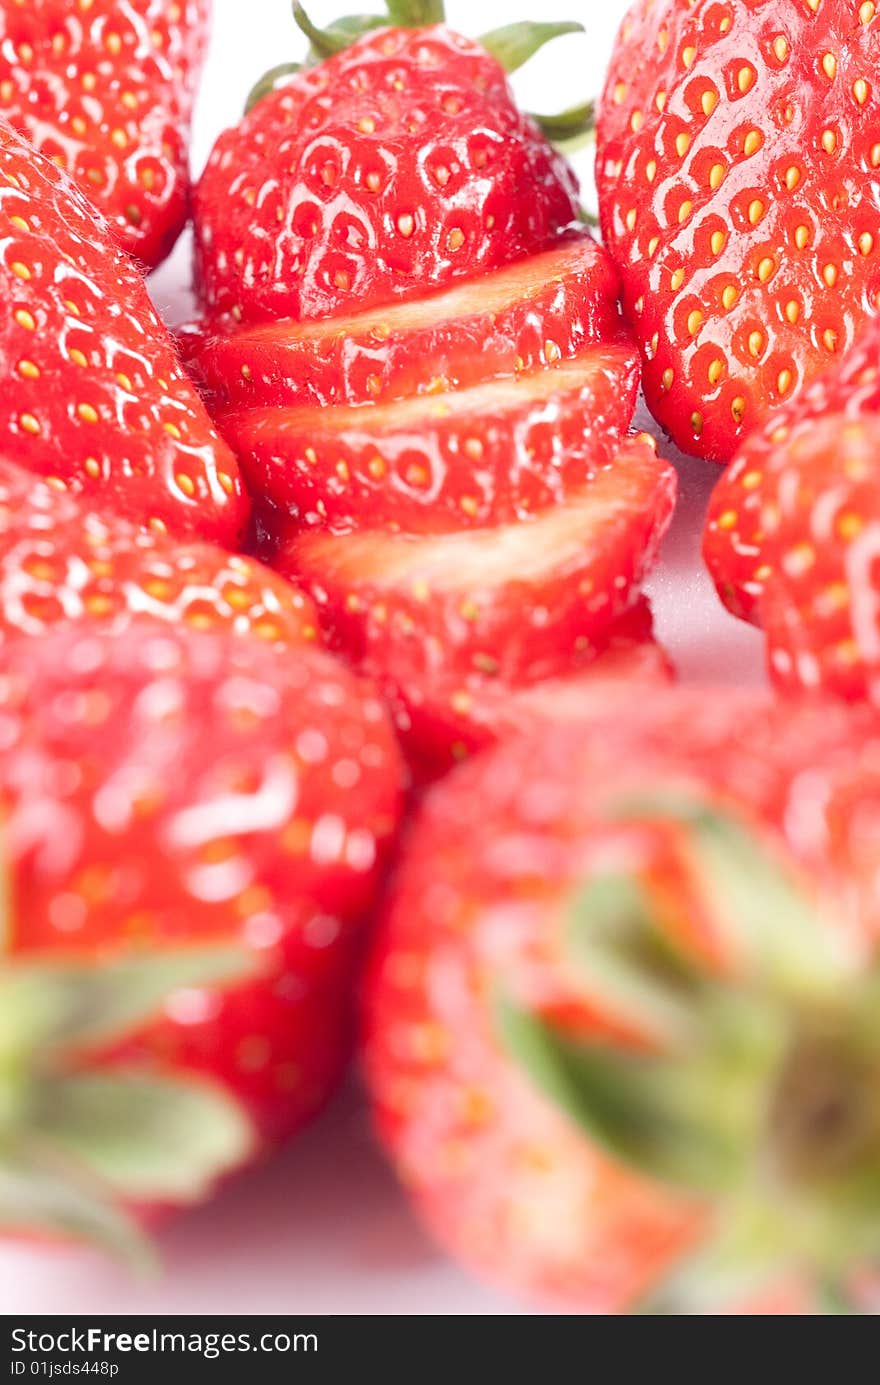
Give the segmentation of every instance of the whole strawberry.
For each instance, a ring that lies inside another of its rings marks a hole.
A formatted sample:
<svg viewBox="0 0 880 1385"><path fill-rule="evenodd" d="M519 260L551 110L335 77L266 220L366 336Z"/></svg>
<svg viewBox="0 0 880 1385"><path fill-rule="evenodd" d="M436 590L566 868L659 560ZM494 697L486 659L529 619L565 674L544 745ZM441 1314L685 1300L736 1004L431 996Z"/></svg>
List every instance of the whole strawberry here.
<svg viewBox="0 0 880 1385"><path fill-rule="evenodd" d="M777 502L768 516L764 545L768 566L760 607L771 673L777 685L787 691L820 688L852 701L868 700L880 708L880 502L877 460L880 443L880 415L847 420L836 415L816 422L789 447L790 468L780 480Z"/></svg>
<svg viewBox="0 0 880 1385"><path fill-rule="evenodd" d="M202 403L178 362L172 341L154 311L139 273L112 241L106 226L64 173L40 155L0 119L0 223L3 229L0 282L3 323L0 333L0 446L25 469L47 478L54 486L88 496L93 507L111 510L139 524L179 535L195 535L233 548L240 539L249 511L235 459L213 430Z"/></svg>
<svg viewBox="0 0 880 1385"><path fill-rule="evenodd" d="M502 65L483 47L440 26L370 30L316 66L294 72L218 140L196 191L194 205L198 284L206 314L227 323L320 318L420 296L545 248L556 233L578 217L576 184L571 170L514 102ZM394 12L420 14L425 6L397 4Z"/></svg>
<svg viewBox="0 0 880 1385"><path fill-rule="evenodd" d="M68 172L93 204L104 213L121 245L148 267L156 266L169 252L185 222L188 209L188 134L196 83L206 44L210 0L82 0L73 6L66 0L5 0L0 7L0 111L43 154Z"/></svg>
<svg viewBox="0 0 880 1385"><path fill-rule="evenodd" d="M623 276L625 310L638 332L644 360L646 397L657 419L684 450L725 463L768 410L785 403L852 343L863 319L880 302L880 143L877 130L880 17L873 0L777 0L773 4L742 0L639 0L622 24L606 85L598 131L598 178L604 239Z"/></svg>
<svg viewBox="0 0 880 1385"><path fill-rule="evenodd" d="M197 631L209 630L241 635L267 643L287 659L303 646L319 642L317 609L305 593L253 559L204 543L182 543L160 532L141 530L118 516L98 515L86 510L79 501L0 458L0 642L19 635L40 636L57 624L75 621L101 622L117 633L143 614Z"/></svg>
<svg viewBox="0 0 880 1385"><path fill-rule="evenodd" d="M790 544L797 543L796 513L799 509L803 521L801 539L810 542L808 507L820 498L823 457L828 469L828 490L835 488L834 471L841 477L849 468L846 461L851 442L858 453L863 424L869 434L880 409L880 317L869 317L853 348L839 356L833 365L786 407L775 412L762 428L749 435L716 486L709 506L703 545L704 556L723 603L735 614L760 624L763 593L778 567L779 544L774 538L783 505L791 522L786 526ZM847 542L857 537L864 524L835 535L828 526L814 537L823 550L825 561L842 563ZM865 457L852 459L852 481L864 479ZM807 472L804 496L798 497L800 471ZM876 475L876 464L868 459L870 471Z"/></svg>
<svg viewBox="0 0 880 1385"><path fill-rule="evenodd" d="M132 1218L195 1202L312 1115L330 1092L347 1057L352 975L362 922L400 806L400 760L385 713L372 691L327 654L308 648L280 661L271 647L221 634L195 634L144 617L121 633L87 622L9 646L0 683L0 786L8 908L0 966L5 1092L0 1180L0 1223L9 1231L84 1236L125 1250L133 1237Z"/></svg>
<svg viewBox="0 0 880 1385"><path fill-rule="evenodd" d="M877 982L880 725L873 714L824 703L778 704L749 692L692 690L615 698L613 713L515 740L459 769L427 796L378 933L366 983L365 1057L380 1133L417 1205L441 1241L483 1275L558 1308L585 1312L778 1313L861 1311L865 1274L875 1262L878 1158L876 996Z"/></svg>

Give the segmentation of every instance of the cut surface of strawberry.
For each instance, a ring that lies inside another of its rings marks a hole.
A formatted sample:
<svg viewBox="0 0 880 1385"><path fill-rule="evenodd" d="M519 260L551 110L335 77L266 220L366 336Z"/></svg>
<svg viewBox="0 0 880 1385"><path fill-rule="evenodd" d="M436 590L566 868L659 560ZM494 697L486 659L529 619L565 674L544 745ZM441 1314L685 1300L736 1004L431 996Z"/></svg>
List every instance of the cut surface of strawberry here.
<svg viewBox="0 0 880 1385"><path fill-rule="evenodd" d="M340 530L365 526L390 526L414 533L487 526L525 518L567 498L613 457L634 413L638 383L636 354L626 338L592 347L564 365L444 394L364 407L257 409L226 415L220 425L243 465L251 493L308 526Z"/></svg>
<svg viewBox="0 0 880 1385"><path fill-rule="evenodd" d="M402 535L377 529L347 534L305 533L289 541L276 560L281 572L302 582L314 597L333 641L357 661L368 658L395 683L443 672L491 674L515 685L569 670L605 630L631 606L636 588L651 564L672 515L676 491L676 472L657 456L652 439L642 437L625 441L617 457L576 494L527 521L436 536Z"/></svg>
<svg viewBox="0 0 880 1385"><path fill-rule="evenodd" d="M586 344L612 337L619 327L617 275L607 255L592 237L580 236L467 283L417 299L341 317L303 323L288 319L205 339L192 343L200 376L219 404L256 406L356 404L388 400L470 386L576 356Z"/></svg>

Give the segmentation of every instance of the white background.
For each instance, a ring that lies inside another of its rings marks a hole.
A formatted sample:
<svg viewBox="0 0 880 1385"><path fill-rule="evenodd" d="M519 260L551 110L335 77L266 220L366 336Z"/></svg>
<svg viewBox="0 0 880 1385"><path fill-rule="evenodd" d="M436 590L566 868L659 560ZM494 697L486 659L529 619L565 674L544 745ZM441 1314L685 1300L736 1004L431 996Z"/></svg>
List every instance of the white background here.
<svg viewBox="0 0 880 1385"><path fill-rule="evenodd" d="M84 1253L15 1247L0 1251L0 1310L4 1313L235 1313L480 1314L531 1311L474 1284L439 1255L421 1234L373 1147L359 1099L353 1088L342 1095L323 1119L269 1166L243 1179L211 1205L180 1220L162 1236L165 1274L154 1283L133 1282L123 1272ZM716 472L711 464L678 458L683 497L662 564L649 583L660 635L688 680L731 679L749 682L762 676L758 635L723 615L697 559L701 516ZM561 40L544 51L515 81L523 102L535 110L559 110L599 91L616 28L627 7L626 0L555 0L551 8L521 0L447 0L450 21L472 35L519 18L580 18L589 29L586 37ZM215 0L214 37L196 121L193 161L199 171L219 130L237 119L252 83L268 68L301 54L303 43L292 23L287 0ZM152 281L157 302L176 322L185 317L190 274L188 240L183 241L173 259ZM312 0L311 16L321 23L371 4ZM590 159L578 160L588 205L594 205Z"/></svg>

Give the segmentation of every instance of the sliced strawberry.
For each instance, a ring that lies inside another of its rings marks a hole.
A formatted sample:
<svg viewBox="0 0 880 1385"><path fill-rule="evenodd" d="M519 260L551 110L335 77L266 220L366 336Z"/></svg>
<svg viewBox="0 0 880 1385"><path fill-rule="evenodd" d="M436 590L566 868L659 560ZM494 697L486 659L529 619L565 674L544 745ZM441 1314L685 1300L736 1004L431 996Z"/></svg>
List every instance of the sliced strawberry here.
<svg viewBox="0 0 880 1385"><path fill-rule="evenodd" d="M476 672L463 677L438 675L389 690L389 699L396 714L396 724L418 782L433 779L472 754L508 737L531 731L537 724L575 721L602 712L621 685L642 681L662 685L674 680L674 669L665 651L654 639L650 606L644 598L579 656L584 666L563 676L545 679L531 685L514 687Z"/></svg>
<svg viewBox="0 0 880 1385"><path fill-rule="evenodd" d="M200 376L220 403L255 406L306 404L323 405L388 400L472 385L576 356L584 345L613 335L618 329L617 276L606 253L592 238L583 236L443 292L346 316L304 323L288 319L201 341L191 328L188 333Z"/></svg>
<svg viewBox="0 0 880 1385"><path fill-rule="evenodd" d="M355 660L366 659L394 683L405 686L411 679L484 673L516 685L563 672L590 655L595 641L626 611L671 519L676 491L676 472L656 455L653 440L644 436L626 442L617 457L566 503L541 512L530 521L430 537L395 534L376 529L345 535L306 533L290 540L276 560L281 571L302 581L315 598L332 637Z"/></svg>
<svg viewBox="0 0 880 1385"><path fill-rule="evenodd" d="M249 410L227 416L221 426L239 457L252 492L310 526L337 528L391 526L414 534L485 526L525 518L571 494L613 457L635 409L638 375L636 356L628 341L619 338L615 343L592 347L568 364L445 394L353 409L346 407Z"/></svg>

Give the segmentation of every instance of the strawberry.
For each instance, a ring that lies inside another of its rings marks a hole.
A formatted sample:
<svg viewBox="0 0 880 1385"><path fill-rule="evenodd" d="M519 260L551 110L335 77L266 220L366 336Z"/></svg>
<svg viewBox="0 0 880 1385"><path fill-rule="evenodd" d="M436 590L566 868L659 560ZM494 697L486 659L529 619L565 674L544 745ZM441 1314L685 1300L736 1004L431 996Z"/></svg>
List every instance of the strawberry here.
<svg viewBox="0 0 880 1385"><path fill-rule="evenodd" d="M474 385L577 356L586 345L613 337L619 330L617 277L605 252L588 236L579 237L458 286L422 298L344 317L298 324L286 318L227 335L199 337L196 326L185 327L186 352L209 392L219 404L262 408L303 404L328 405L383 402Z"/></svg>
<svg viewBox="0 0 880 1385"><path fill-rule="evenodd" d="M866 316L880 301L880 144L877 129L880 18L873 0L776 0L775 4L736 0L638 0L621 27L606 85L598 129L597 163L603 238L622 274L625 311L637 329L644 360L646 397L657 419L683 449L724 463L769 410L787 402L853 341Z"/></svg>
<svg viewBox="0 0 880 1385"><path fill-rule="evenodd" d="M151 269L168 254L186 221L188 208L188 133L196 82L206 46L210 0L82 0L73 10L68 0L14 0L0 12L0 111L39 151L69 173L92 203L104 214L121 246Z"/></svg>
<svg viewBox="0 0 880 1385"><path fill-rule="evenodd" d="M287 657L301 645L318 641L318 613L306 594L252 559L201 543L182 544L159 532L140 530L117 516L104 517L88 512L74 499L0 459L0 637L23 634L40 636L57 623L82 620L106 623L117 633L141 613L197 630L221 629L267 642Z"/></svg>
<svg viewBox="0 0 880 1385"><path fill-rule="evenodd" d="M0 279L5 321L0 348L0 430L19 465L134 521L180 535L194 535L234 547L245 526L249 510L234 457L213 431L206 412L178 362L172 342L152 308L143 281L125 255L112 244L105 225L64 174L0 121L0 218L4 227Z"/></svg>
<svg viewBox="0 0 880 1385"><path fill-rule="evenodd" d="M347 1053L351 982L360 928L399 809L401 778L398 752L384 710L370 688L320 650L304 648L282 661L270 647L217 632L203 635L142 617L122 632L86 622L9 646L0 683L0 791L9 906L0 979L3 1017L4 1137L0 1163L0 1223L9 1230L85 1236L126 1249L133 1241L132 1219L191 1203L295 1129L321 1105L338 1076Z"/></svg>
<svg viewBox="0 0 880 1385"><path fill-rule="evenodd" d="M874 1020L880 908L876 866L880 844L880 727L874 714L829 703L780 704L745 690L696 689L617 699L605 716L520 737L462 767L427 793L377 933L365 985L364 1056L379 1132L418 1207L441 1242L480 1273L555 1307L595 1313L858 1311L862 1270L874 1263L878 1134L875 1096L880 1058Z"/></svg>
<svg viewBox="0 0 880 1385"><path fill-rule="evenodd" d="M502 65L483 47L440 26L370 30L319 65L295 71L217 141L194 196L198 288L207 316L227 327L285 319L321 319L419 297L543 249L578 216L575 176L532 121L517 109ZM417 14L421 6L397 4L395 11Z"/></svg>
<svg viewBox="0 0 880 1385"><path fill-rule="evenodd" d="M305 525L344 531L353 527L402 529L411 534L508 524L567 499L613 459L634 412L638 386L637 362L629 341L618 337L550 370L546 365L526 374L465 389L355 409L348 406L249 409L221 416L220 427L238 456L252 492Z"/></svg>
<svg viewBox="0 0 880 1385"><path fill-rule="evenodd" d="M386 686L385 691L414 779L421 784L440 776L457 763L488 746L541 725L582 720L592 706L604 708L620 687L636 681L661 685L674 680L675 671L663 647L654 639L651 609L644 597L591 644L589 663L582 662L569 673L516 687L475 671L463 677L433 669L426 677ZM376 678L381 682L382 670L376 669Z"/></svg>
<svg viewBox="0 0 880 1385"><path fill-rule="evenodd" d="M275 561L279 571L301 583L316 601L333 642L398 686L429 684L437 676L459 680L477 672L515 686L558 674L590 660L609 627L629 609L672 516L676 487L675 471L656 455L653 440L644 436L625 442L618 456L564 503L541 511L530 520L436 535L395 534L376 528L345 534L306 532L290 539Z"/></svg>
<svg viewBox="0 0 880 1385"><path fill-rule="evenodd" d="M880 317L870 317L852 349L842 354L836 364L808 386L790 405L775 412L761 429L750 435L717 485L710 502L704 539L704 557L723 601L734 614L759 623L761 599L773 566L768 535L783 493L791 500L790 493L802 448L814 480L817 450L812 441L817 422L834 417L841 436L849 436L849 424L880 413Z"/></svg>
<svg viewBox="0 0 880 1385"><path fill-rule="evenodd" d="M880 441L880 418L876 414L850 419L834 415L801 429L796 440L781 445L790 458L788 471L777 478L777 502L767 518L764 546L769 571L764 581L761 608L771 672L777 685L788 691L820 688L850 700L868 699L880 707L880 500L877 483L877 458Z"/></svg>

